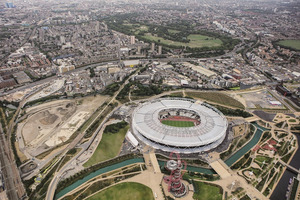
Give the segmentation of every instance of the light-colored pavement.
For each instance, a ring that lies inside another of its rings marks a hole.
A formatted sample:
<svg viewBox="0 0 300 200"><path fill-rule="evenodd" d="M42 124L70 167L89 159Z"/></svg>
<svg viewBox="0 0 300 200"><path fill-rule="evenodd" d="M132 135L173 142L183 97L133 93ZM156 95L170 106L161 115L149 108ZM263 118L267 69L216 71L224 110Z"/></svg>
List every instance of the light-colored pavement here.
<svg viewBox="0 0 300 200"><path fill-rule="evenodd" d="M228 169L228 165L227 168L223 165L222 165L221 161L222 163L223 161L219 159L215 161L214 160L211 164L210 162L210 165L217 173L221 178L221 179L225 179L231 176L230 171Z"/></svg>

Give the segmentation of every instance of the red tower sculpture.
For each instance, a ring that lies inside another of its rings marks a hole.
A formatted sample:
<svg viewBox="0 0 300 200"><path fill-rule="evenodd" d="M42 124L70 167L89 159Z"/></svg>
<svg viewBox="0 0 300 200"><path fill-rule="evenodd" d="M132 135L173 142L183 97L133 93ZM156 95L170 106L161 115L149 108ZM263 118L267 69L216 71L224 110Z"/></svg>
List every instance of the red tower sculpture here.
<svg viewBox="0 0 300 200"><path fill-rule="evenodd" d="M171 173L169 176L165 176L164 179L165 183L169 184L168 185L168 191L172 193L175 197L179 198L185 196L187 192L187 189L185 184L181 181L183 175L181 171L183 169L185 170L187 165L185 161L180 160L180 156L177 152L171 152L169 158L171 160L167 161L165 168L166 167L169 171L170 169ZM176 154L177 160L174 160L172 157L174 153Z"/></svg>

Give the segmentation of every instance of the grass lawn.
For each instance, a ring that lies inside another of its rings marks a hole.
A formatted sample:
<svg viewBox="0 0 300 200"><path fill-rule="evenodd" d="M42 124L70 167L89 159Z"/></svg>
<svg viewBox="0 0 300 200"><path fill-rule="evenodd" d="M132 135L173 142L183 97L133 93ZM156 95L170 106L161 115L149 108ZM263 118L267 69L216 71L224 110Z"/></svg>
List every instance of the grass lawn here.
<svg viewBox="0 0 300 200"><path fill-rule="evenodd" d="M278 42L278 44L284 47L286 47L294 49L300 51L300 40L282 40Z"/></svg>
<svg viewBox="0 0 300 200"><path fill-rule="evenodd" d="M231 87L233 88L228 88L231 90L240 90L240 87Z"/></svg>
<svg viewBox="0 0 300 200"><path fill-rule="evenodd" d="M160 41L160 43L167 45L171 45L180 47L183 46L187 46L192 48L211 47L217 47L222 45L222 41L220 39L216 39L211 37L198 34L192 34L188 36L188 39L190 39L190 42L188 43L178 42L170 40L165 39L161 37L153 36L153 35L149 33L142 37L145 39L151 40L156 42Z"/></svg>
<svg viewBox="0 0 300 200"><path fill-rule="evenodd" d="M222 195L223 197L222 191L221 193L220 188L211 184L209 184L202 182L195 181L195 190L196 190L193 196L193 199L198 200L222 200Z"/></svg>
<svg viewBox="0 0 300 200"><path fill-rule="evenodd" d="M122 183L118 184L100 192L89 198L87 199L90 200L154 200L153 193L152 195L152 190L148 187L139 183L129 182L127 183Z"/></svg>
<svg viewBox="0 0 300 200"><path fill-rule="evenodd" d="M168 29L168 32L171 33L175 34L180 32L180 31L172 29Z"/></svg>
<svg viewBox="0 0 300 200"><path fill-rule="evenodd" d="M243 109L245 108L243 104L237 100L225 94L218 92L186 92L186 95L191 97L203 99L209 101L227 106Z"/></svg>
<svg viewBox="0 0 300 200"><path fill-rule="evenodd" d="M169 126L180 127L192 127L194 126L194 122L188 121L177 121L167 120L163 120L162 123Z"/></svg>
<svg viewBox="0 0 300 200"><path fill-rule="evenodd" d="M271 162L272 158L264 156L258 156L254 159L257 160L259 162L264 162L264 160L266 164L267 163Z"/></svg>
<svg viewBox="0 0 300 200"><path fill-rule="evenodd" d="M104 134L103 132L102 138L96 150L92 156L84 165L84 167L87 167L95 164L99 162L107 160L113 158L117 156L120 150L122 144L124 140L126 133L130 126L126 126L126 127L122 129L117 133L108 133Z"/></svg>

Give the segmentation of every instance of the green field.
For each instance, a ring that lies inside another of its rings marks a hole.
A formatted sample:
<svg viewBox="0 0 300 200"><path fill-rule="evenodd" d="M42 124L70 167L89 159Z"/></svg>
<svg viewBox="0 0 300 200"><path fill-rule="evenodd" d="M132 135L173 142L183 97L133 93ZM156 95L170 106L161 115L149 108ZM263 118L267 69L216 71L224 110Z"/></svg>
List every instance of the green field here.
<svg viewBox="0 0 300 200"><path fill-rule="evenodd" d="M227 106L243 109L245 108L243 104L237 100L225 94L218 92L186 92L186 95L194 98L198 98L209 101Z"/></svg>
<svg viewBox="0 0 300 200"><path fill-rule="evenodd" d="M277 44L284 47L291 48L295 50L300 51L300 40L282 40L278 42L277 43Z"/></svg>
<svg viewBox="0 0 300 200"><path fill-rule="evenodd" d="M192 127L194 126L194 122L188 121L177 121L167 120L163 120L162 123L169 126L180 127Z"/></svg>
<svg viewBox="0 0 300 200"><path fill-rule="evenodd" d="M96 150L92 156L84 165L84 167L88 167L97 163L103 161L116 157L119 153L120 149L125 137L126 133L130 126L126 126L126 127L122 129L117 133L103 133L102 138Z"/></svg>
<svg viewBox="0 0 300 200"><path fill-rule="evenodd" d="M139 183L129 182L127 183L122 183L118 184L98 193L87 199L90 200L154 200L153 193L152 195L152 190L148 187Z"/></svg>
<svg viewBox="0 0 300 200"><path fill-rule="evenodd" d="M211 47L217 47L222 45L223 43L220 39L216 39L211 37L198 34L192 34L188 36L188 39L191 41L188 43L178 42L170 40L165 39L161 37L153 36L152 34L148 33L144 36L141 36L145 39L155 41L155 42L159 42L165 45L169 45L181 47L182 46L187 46L191 48Z"/></svg>
<svg viewBox="0 0 300 200"><path fill-rule="evenodd" d="M209 184L202 182L195 181L194 183L195 187L195 192L193 196L193 199L198 200L222 200L222 195L223 197L222 191L221 193L220 188L211 184Z"/></svg>
<svg viewBox="0 0 300 200"><path fill-rule="evenodd" d="M152 33L145 33L145 34L142 38L166 45L171 45L179 47L183 46L187 46L192 48L211 47L217 47L222 45L224 43L219 39L203 35L197 34L192 34L187 37L190 41L189 43L179 42L171 40L165 39L163 37L159 37L151 34ZM134 34L138 34L142 31L147 32L149 29L149 27L145 25L133 24L125 22L123 25L129 28ZM173 29L168 29L168 32L172 34L180 33L180 31Z"/></svg>
<svg viewBox="0 0 300 200"><path fill-rule="evenodd" d="M168 32L174 34L181 32L180 31L172 29L168 29Z"/></svg>

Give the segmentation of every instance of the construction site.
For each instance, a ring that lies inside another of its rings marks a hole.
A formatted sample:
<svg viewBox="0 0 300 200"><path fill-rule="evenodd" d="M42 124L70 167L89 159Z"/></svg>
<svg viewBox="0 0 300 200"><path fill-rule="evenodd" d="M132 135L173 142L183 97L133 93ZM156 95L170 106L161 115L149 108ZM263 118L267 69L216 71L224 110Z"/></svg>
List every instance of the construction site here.
<svg viewBox="0 0 300 200"><path fill-rule="evenodd" d="M100 106L104 103L107 98L102 96L97 97L87 97L82 99L72 100L61 100L55 101L32 107L26 109L25 114L22 121L18 124L17 133L18 142L20 151L29 159L37 156L45 152L55 148L60 145L65 144L76 131L96 110Z"/></svg>

